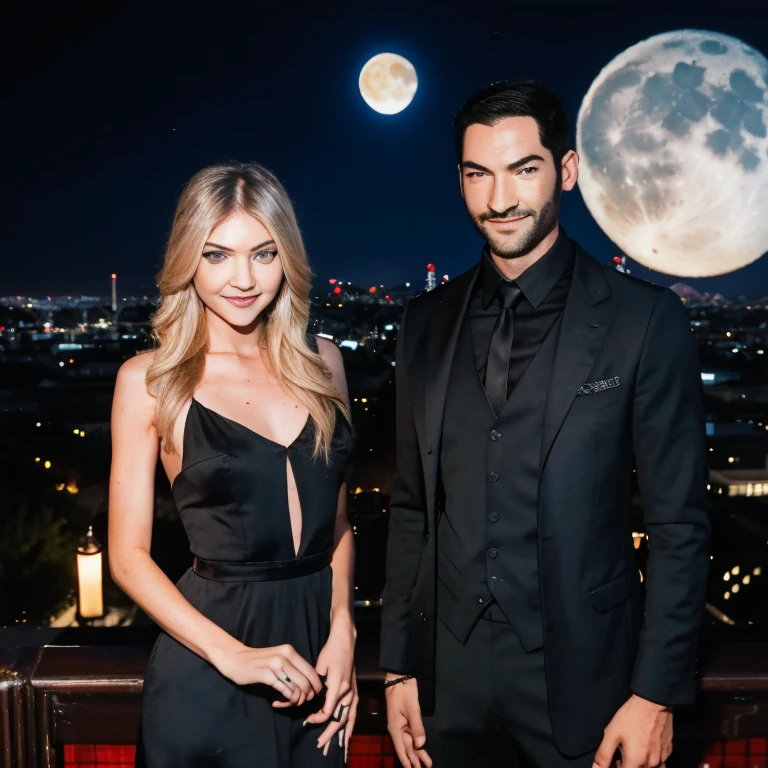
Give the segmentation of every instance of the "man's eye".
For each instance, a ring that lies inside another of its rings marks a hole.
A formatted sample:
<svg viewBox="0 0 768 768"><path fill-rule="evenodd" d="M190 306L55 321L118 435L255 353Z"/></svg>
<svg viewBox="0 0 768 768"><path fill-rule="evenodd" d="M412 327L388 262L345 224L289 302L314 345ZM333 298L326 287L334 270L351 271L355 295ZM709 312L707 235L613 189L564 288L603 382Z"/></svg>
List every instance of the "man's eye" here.
<svg viewBox="0 0 768 768"><path fill-rule="evenodd" d="M536 167L524 167L521 172L526 175L530 175L538 170Z"/></svg>
<svg viewBox="0 0 768 768"><path fill-rule="evenodd" d="M484 175L484 172L474 171L473 172L469 172L467 173L467 177L479 177Z"/></svg>

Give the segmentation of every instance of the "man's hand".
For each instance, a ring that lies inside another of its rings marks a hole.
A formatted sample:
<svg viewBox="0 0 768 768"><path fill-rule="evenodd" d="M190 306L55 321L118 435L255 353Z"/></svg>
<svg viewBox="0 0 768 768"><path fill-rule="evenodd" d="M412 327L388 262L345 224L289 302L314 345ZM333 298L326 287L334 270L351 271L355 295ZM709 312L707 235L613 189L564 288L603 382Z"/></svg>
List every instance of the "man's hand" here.
<svg viewBox="0 0 768 768"><path fill-rule="evenodd" d="M663 768L672 751L673 719L671 708L653 703L633 694L625 704L621 707L605 729L603 740L595 756L593 768L610 768L616 749L621 749L621 768Z"/></svg>
<svg viewBox="0 0 768 768"><path fill-rule="evenodd" d="M418 700L418 690L416 678L412 678L385 689L387 709L388 729L401 764L406 768L432 768L432 760L423 748L426 742L426 736ZM386 680L395 679L401 675L387 673Z"/></svg>

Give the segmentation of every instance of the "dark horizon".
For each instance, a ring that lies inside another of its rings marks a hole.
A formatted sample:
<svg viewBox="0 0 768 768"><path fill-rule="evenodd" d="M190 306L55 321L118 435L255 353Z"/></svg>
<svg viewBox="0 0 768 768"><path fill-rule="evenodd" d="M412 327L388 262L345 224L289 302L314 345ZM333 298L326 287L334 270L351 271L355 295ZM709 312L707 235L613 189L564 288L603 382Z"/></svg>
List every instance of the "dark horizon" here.
<svg viewBox="0 0 768 768"><path fill-rule="evenodd" d="M686 7L652 3L620 8L602 1L516 9L512 20L502 5L449 13L435 2L397 7L384 13L345 3L329 9L270 9L269 15L223 3L207 9L206 16L118 4L89 13L82 9L13 9L3 71L10 137L5 180L6 238L0 295L108 295L110 273L118 273L121 295L152 295L175 205L183 184L198 168L227 159L259 161L277 173L294 201L318 288L334 277L362 285L421 284L428 261L453 278L476 262L483 244L467 217L458 189L450 121L463 100L479 87L507 76L531 76L547 84L564 99L574 125L581 99L603 66L627 47L654 34L681 28L701 28L733 35L768 53L768 25L758 23L765 15L749 2L732 3L726 16L715 3ZM416 66L420 84L412 105L397 116L379 115L365 105L356 86L359 70L369 57L384 50L402 54ZM765 256L741 270L712 278L673 277L630 263L633 275L667 286L682 281L702 293L762 298L768 290L768 260ZM619 251L593 221L577 190L563 198L561 220L568 234L606 263Z"/></svg>

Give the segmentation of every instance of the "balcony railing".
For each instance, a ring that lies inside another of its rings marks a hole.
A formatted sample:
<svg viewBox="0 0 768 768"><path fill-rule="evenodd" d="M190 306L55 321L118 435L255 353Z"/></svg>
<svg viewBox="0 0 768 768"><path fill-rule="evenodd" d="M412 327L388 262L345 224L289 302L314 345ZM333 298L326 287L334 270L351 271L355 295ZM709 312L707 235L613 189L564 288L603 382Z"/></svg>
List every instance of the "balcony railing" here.
<svg viewBox="0 0 768 768"><path fill-rule="evenodd" d="M146 644L118 645L87 645L77 644L8 648L0 651L0 768L64 768L132 765L138 732L143 678L150 648ZM723 766L768 767L768 642L727 643L713 653L700 678L700 694L695 706L680 709L675 716L675 754L667 766ZM350 754L351 768L394 768L397 762L386 734L384 701L379 672L372 663L375 641L364 630L360 635L359 670L361 699L355 739Z"/></svg>

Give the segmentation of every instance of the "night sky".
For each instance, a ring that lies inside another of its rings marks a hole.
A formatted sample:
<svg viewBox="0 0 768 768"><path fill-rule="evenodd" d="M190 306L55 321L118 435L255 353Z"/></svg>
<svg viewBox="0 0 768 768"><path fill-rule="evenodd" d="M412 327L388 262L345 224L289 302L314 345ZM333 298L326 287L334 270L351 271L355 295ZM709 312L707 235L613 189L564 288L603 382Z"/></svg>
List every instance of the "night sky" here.
<svg viewBox="0 0 768 768"><path fill-rule="evenodd" d="M5 14L1 72L4 133L2 260L0 295L108 294L110 272L118 272L121 295L155 294L155 283L177 198L185 181L202 166L228 159L260 161L279 176L294 201L318 283L333 276L365 285L423 281L427 261L436 263L439 274L458 275L478 258L481 241L467 217L459 194L450 123L461 102L479 87L506 77L531 76L547 84L564 99L574 125L579 106L594 77L616 54L650 35L681 28L701 28L731 34L768 54L768 13L756 2L699 3L611 2L444 3L290 3L278 3L100 4L106 7L87 13L84 3L27 3ZM378 115L363 103L356 81L366 59L383 51L399 53L415 64L420 84L412 105L397 116ZM607 262L617 251L592 220L577 190L563 198L562 221L568 232L596 257ZM740 271L712 279L683 280L698 290L753 297L768 294L768 255ZM679 280L633 265L633 274L667 285Z"/></svg>

